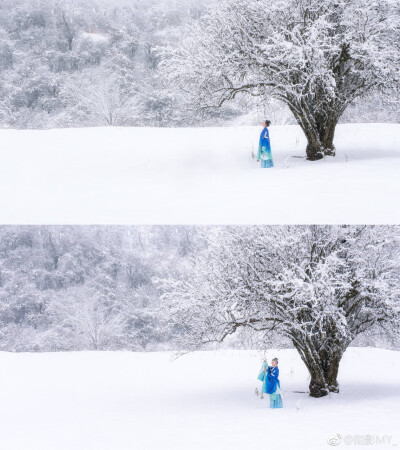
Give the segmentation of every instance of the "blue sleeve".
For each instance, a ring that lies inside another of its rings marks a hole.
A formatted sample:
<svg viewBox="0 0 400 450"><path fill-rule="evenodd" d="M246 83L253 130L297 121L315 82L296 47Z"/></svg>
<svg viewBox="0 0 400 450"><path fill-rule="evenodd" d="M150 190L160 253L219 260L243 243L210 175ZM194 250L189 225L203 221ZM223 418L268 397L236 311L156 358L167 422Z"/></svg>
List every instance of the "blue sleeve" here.
<svg viewBox="0 0 400 450"><path fill-rule="evenodd" d="M265 361L262 365L258 378L259 380L264 381L265 377L265 375L266 375L264 371L266 367L267 367Z"/></svg>

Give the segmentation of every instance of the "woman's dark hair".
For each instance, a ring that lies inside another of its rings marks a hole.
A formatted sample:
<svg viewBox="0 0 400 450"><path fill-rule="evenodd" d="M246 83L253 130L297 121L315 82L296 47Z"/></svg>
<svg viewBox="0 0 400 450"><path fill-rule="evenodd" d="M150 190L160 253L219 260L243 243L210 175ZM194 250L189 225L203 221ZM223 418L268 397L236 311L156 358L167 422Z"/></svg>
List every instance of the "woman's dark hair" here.
<svg viewBox="0 0 400 450"><path fill-rule="evenodd" d="M271 122L272 121L266 120L264 121L267 127L270 126Z"/></svg>
<svg viewBox="0 0 400 450"><path fill-rule="evenodd" d="M276 361L277 365L278 363L278 358L273 358L272 361Z"/></svg>

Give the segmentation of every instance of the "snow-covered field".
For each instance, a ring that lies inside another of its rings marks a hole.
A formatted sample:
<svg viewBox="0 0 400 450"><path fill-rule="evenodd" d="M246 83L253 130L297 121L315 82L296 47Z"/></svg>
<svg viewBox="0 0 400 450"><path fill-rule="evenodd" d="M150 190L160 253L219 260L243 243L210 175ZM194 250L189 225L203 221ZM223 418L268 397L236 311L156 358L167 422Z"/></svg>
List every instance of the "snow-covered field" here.
<svg viewBox="0 0 400 450"><path fill-rule="evenodd" d="M263 171L250 155L256 151L260 129L256 127L177 129L122 128L60 129L44 131L32 130L0 130L0 207L2 223L39 223L154 224L249 223L400 223L400 208L396 207L400 194L400 124L344 124L338 126L336 136L337 157L311 163L304 159L305 151L305 138L298 126L271 126L270 133L276 169Z"/></svg>
<svg viewBox="0 0 400 450"><path fill-rule="evenodd" d="M226 350L193 353L172 361L170 353L88 352L29 354L0 353L0 449L5 450L124 450L193 449L240 450L245 449L320 450L332 448L326 441L339 433L343 441L335 448L360 448L358 443L349 444L349 440L366 439L368 435L385 441L380 444L368 444L366 448L387 448L400 445L400 378L400 352L370 348L350 348L344 356L339 375L342 393L316 400L301 392L308 388L307 372L294 350L268 351L267 357L279 356L284 402L284 410L268 409L268 400L255 397L255 387L262 383L256 380L261 362L258 352Z"/></svg>

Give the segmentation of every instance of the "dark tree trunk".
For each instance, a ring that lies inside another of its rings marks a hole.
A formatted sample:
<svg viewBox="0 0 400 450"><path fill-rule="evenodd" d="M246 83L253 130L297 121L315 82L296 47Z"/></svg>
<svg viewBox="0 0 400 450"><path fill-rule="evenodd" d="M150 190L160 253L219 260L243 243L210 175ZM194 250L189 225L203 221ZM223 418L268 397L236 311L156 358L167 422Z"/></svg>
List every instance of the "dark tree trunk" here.
<svg viewBox="0 0 400 450"><path fill-rule="evenodd" d="M310 388L310 396L315 397L320 397L328 395L330 392L339 393L339 385L337 380L339 365L341 358L341 353L339 353L328 356L329 360L324 360L320 367L318 366L310 366L309 370L311 377L309 388Z"/></svg>
<svg viewBox="0 0 400 450"><path fill-rule="evenodd" d="M288 105L295 117L298 123L302 129L307 139L306 155L308 160L313 161L319 160L327 156L335 156L335 148L333 143L335 130L338 120L338 114L333 110L329 110L333 105L327 106L327 111L322 110L321 106L319 107L318 114L315 110L314 105L308 105L304 104Z"/></svg>
<svg viewBox="0 0 400 450"><path fill-rule="evenodd" d="M308 362L307 368L308 368L311 378L309 386L310 392L310 396L318 398L325 396L332 392L339 393L339 385L337 380L340 358L332 356L329 361L324 361L325 364L316 364L312 362Z"/></svg>
<svg viewBox="0 0 400 450"><path fill-rule="evenodd" d="M309 386L310 394L311 397L319 398L328 395L329 392L324 375L320 367L316 365L309 365L308 368L311 378Z"/></svg>
<svg viewBox="0 0 400 450"><path fill-rule="evenodd" d="M314 347L310 339L306 339L306 342L302 342L298 339L292 342L298 351L309 372L311 378L309 386L310 396L312 397L319 398L328 395L330 392L339 393L339 386L337 379L340 361L345 349L348 345L345 345L344 348L338 347L334 350L328 352L326 349L322 350Z"/></svg>
<svg viewBox="0 0 400 450"><path fill-rule="evenodd" d="M302 127L307 139L306 155L308 160L315 161L323 158L326 156L335 156L335 147L333 143L334 135L336 126L336 122L329 121L325 123L317 123L317 127L316 129L309 126L304 126Z"/></svg>
<svg viewBox="0 0 400 450"><path fill-rule="evenodd" d="M337 381L340 359L333 357L328 366L326 370L325 378L329 392L333 392L338 393L339 391L339 386Z"/></svg>

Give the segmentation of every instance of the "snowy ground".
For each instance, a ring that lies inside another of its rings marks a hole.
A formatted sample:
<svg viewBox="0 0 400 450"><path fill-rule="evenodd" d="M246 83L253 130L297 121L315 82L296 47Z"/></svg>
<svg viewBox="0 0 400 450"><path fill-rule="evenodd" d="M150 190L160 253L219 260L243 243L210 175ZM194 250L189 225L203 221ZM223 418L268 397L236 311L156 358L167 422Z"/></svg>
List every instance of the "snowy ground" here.
<svg viewBox="0 0 400 450"><path fill-rule="evenodd" d="M277 450L320 450L332 448L326 441L339 433L343 441L335 448L359 448L359 444L349 444L349 439L365 439L369 435L385 440L385 444L367 445L367 448L392 448L400 445L399 415L400 405L400 352L368 348L351 348L345 354L340 371L341 392L322 399L313 399L300 392L307 389L307 372L294 350L268 351L267 357L279 356L284 400L284 410L269 410L268 401L257 398L254 393L260 364L260 355L253 351L221 351L192 353L172 362L170 353L84 352L41 354L20 354L0 353L0 448L6 450L153 450L164 449L223 450L264 449L273 448Z"/></svg>
<svg viewBox="0 0 400 450"><path fill-rule="evenodd" d="M250 223L400 223L400 210L397 206L400 195L400 124L346 124L338 126L336 137L337 157L310 163L303 158L305 152L305 140L298 126L272 126L270 130L273 154L276 166L273 170L261 170L250 154L257 149L260 127L247 127L182 129L108 128L76 129L37 131L0 130L0 207L2 223L40 223L153 224Z"/></svg>

